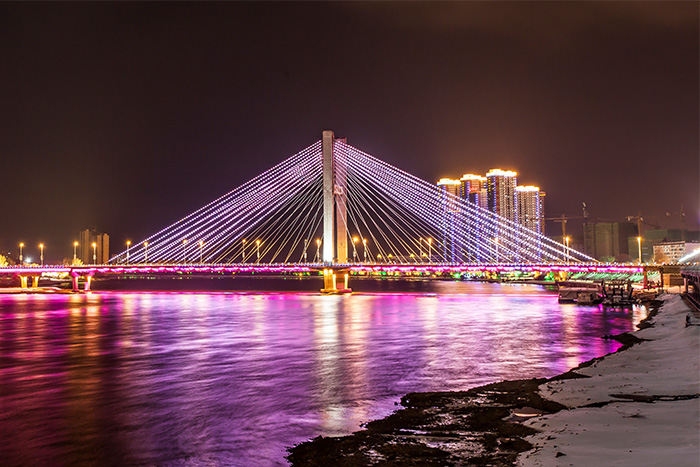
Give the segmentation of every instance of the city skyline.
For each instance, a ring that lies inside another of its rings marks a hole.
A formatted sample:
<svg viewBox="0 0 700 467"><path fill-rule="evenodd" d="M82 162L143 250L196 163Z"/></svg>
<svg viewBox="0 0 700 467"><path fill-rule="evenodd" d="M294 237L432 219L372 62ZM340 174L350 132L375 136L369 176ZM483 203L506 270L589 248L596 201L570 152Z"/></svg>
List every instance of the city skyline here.
<svg viewBox="0 0 700 467"><path fill-rule="evenodd" d="M476 174L498 165L537 176L537 184L547 192L547 215L580 215L582 201L587 203L592 217L622 220L641 211L642 216L674 228L682 204L686 214L686 229L698 229L698 4L685 2L522 4L504 2L493 4L2 4L1 50L6 58L5 72L0 78L3 103L1 139L7 191L1 237L6 249L45 243L47 259L70 257L77 232L91 225L110 235L113 253L122 250L127 239L136 242L234 188L316 140L322 129L332 129L355 145L427 181L467 166Z"/></svg>

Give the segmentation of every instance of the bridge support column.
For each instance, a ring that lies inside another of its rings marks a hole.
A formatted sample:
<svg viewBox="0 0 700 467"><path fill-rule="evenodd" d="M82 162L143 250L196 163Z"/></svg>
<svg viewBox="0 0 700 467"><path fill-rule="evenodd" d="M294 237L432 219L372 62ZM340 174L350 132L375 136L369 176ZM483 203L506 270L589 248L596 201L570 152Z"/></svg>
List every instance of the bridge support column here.
<svg viewBox="0 0 700 467"><path fill-rule="evenodd" d="M351 293L352 291L349 287L349 270L335 270L331 268L327 268L323 270L324 280L324 287L321 291L321 293L330 294L338 294ZM340 283L338 281L340 275Z"/></svg>
<svg viewBox="0 0 700 467"><path fill-rule="evenodd" d="M643 267L643 289L648 289L648 279L647 268L645 267Z"/></svg>
<svg viewBox="0 0 700 467"><path fill-rule="evenodd" d="M74 292L79 292L79 276L75 275L72 277L73 291Z"/></svg>
<svg viewBox="0 0 700 467"><path fill-rule="evenodd" d="M91 275L87 275L85 279L85 286L84 288L85 292L89 292L90 290L92 276Z"/></svg>
<svg viewBox="0 0 700 467"><path fill-rule="evenodd" d="M19 276L20 280L20 288L25 289L28 287L27 281L28 283L28 277L26 276Z"/></svg>
<svg viewBox="0 0 700 467"><path fill-rule="evenodd" d="M38 288L39 276L32 276L32 288Z"/></svg>

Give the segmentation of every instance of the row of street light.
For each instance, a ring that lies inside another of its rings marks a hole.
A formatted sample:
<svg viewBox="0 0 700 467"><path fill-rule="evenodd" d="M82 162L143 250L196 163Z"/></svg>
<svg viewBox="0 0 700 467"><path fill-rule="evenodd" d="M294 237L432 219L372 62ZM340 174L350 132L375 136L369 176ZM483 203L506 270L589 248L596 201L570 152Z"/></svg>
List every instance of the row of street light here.
<svg viewBox="0 0 700 467"><path fill-rule="evenodd" d="M419 237L419 257L424 257L423 250L423 243L426 243L428 247L428 261L432 260L432 238L424 239ZM353 253L353 261L358 262L357 244L360 239L356 236L352 237ZM569 263L570 241L570 236L564 238L566 250L565 252L567 265ZM642 236L636 237L638 245L638 262L642 265L642 253L641 244ZM314 262L320 261L320 247L322 243L322 239L316 239L317 250L314 258ZM364 263L368 261L368 256L367 239L362 239ZM256 261L260 263L260 246L262 242L259 239L255 241L256 253ZM128 265L130 258L130 249L132 242L129 240L126 241L126 262ZM307 262L308 239L304 239L303 262ZM23 250L25 245L22 241L19 245L19 262L23 265ZM41 267L44 261L44 243L39 243ZM241 261L245 263L245 249L247 240L242 238L242 250ZM94 241L91 245L93 249L93 264L97 264L96 249L97 245ZM144 241L144 262L148 262L148 242ZM200 260L200 264L203 263L203 250L204 242L199 240ZM73 244L74 248L73 263L75 264L77 260L77 249L79 242L75 241ZM183 239L183 262L187 262L186 251L187 239ZM496 255L498 255L498 237L494 241L496 245ZM378 259L381 259L381 254L378 254ZM412 253L410 258L415 258ZM392 258L391 253L387 257Z"/></svg>

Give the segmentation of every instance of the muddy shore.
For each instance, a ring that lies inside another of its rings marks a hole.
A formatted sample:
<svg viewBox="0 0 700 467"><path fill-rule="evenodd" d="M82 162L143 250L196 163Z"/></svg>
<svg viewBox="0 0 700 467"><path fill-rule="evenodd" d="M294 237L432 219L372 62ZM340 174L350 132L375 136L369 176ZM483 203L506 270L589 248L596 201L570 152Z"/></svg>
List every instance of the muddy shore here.
<svg viewBox="0 0 700 467"><path fill-rule="evenodd" d="M293 466L363 466L377 464L389 466L410 465L514 465L519 453L527 451L533 447L525 438L538 432L534 429L519 423L536 415L551 414L566 409L564 405L542 398L538 391L539 386L548 382L587 377L576 373L577 369L589 366L605 357L599 357L588 361L565 373L554 377L497 382L463 391L410 393L400 399L402 408L385 418L367 423L362 430L343 437L318 437L290 448L287 458ZM601 336L601 338L615 339L624 345L616 352L623 351L640 342L640 339L628 333L615 336ZM638 326L641 330L657 312L662 302L648 303L649 314Z"/></svg>

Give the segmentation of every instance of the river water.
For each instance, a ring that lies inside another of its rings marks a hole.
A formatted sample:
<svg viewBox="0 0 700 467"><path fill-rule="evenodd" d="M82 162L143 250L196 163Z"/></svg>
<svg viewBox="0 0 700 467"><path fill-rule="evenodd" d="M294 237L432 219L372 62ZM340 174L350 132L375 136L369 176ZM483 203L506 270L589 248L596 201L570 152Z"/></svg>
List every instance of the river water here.
<svg viewBox="0 0 700 467"><path fill-rule="evenodd" d="M599 337L630 330L647 314L643 309L618 310L558 304L556 294L537 286L479 283L433 282L405 287L413 292L361 293L343 296L324 296L308 292L98 292L75 295L0 295L0 464L5 465L285 465L286 447L318 435L342 435L358 430L362 422L390 414L401 395L412 391L459 390L503 379L553 376L593 357L617 350L618 344Z"/></svg>

